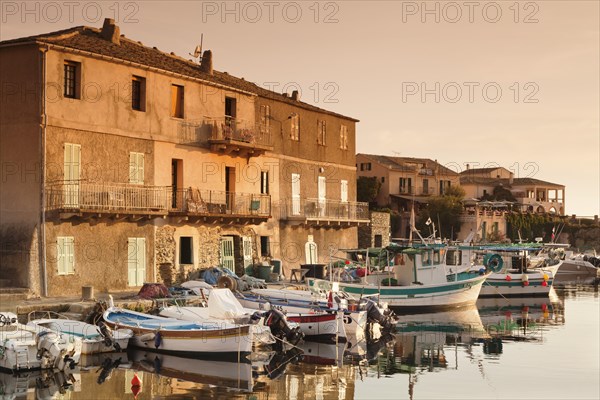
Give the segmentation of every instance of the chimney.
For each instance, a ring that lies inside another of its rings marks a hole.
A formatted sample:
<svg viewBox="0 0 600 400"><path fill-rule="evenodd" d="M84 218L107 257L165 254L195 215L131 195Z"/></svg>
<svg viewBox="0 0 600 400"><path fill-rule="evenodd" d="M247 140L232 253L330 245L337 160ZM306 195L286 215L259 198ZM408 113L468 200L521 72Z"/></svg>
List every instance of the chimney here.
<svg viewBox="0 0 600 400"><path fill-rule="evenodd" d="M469 170L470 166L467 162L466 166L466 170Z"/></svg>
<svg viewBox="0 0 600 400"><path fill-rule="evenodd" d="M113 44L120 45L120 29L115 23L114 19L109 18L105 18L103 26L101 32L101 37L106 40L112 42Z"/></svg>
<svg viewBox="0 0 600 400"><path fill-rule="evenodd" d="M201 71L211 75L213 75L213 69L212 52L211 50L207 50L203 52L202 59L200 67Z"/></svg>
<svg viewBox="0 0 600 400"><path fill-rule="evenodd" d="M514 174L515 173L511 172L509 174L509 184L512 185L514 181Z"/></svg>
<svg viewBox="0 0 600 400"><path fill-rule="evenodd" d="M295 90L293 91L291 96L292 100L297 101L299 100L299 94L298 90Z"/></svg>
<svg viewBox="0 0 600 400"><path fill-rule="evenodd" d="M287 92L283 92L285 93L282 93L283 97L288 97L288 93Z"/></svg>

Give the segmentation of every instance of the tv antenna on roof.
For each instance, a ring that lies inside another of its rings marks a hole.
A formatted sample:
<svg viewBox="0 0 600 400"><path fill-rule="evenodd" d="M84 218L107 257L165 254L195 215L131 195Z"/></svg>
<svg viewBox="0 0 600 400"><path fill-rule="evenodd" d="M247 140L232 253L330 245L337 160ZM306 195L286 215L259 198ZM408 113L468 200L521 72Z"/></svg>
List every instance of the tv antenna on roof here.
<svg viewBox="0 0 600 400"><path fill-rule="evenodd" d="M203 38L203 34L201 34L201 41L199 45L197 45L195 49L193 54L191 53L188 54L195 58L198 59L198 62L201 62L202 56L202 50Z"/></svg>

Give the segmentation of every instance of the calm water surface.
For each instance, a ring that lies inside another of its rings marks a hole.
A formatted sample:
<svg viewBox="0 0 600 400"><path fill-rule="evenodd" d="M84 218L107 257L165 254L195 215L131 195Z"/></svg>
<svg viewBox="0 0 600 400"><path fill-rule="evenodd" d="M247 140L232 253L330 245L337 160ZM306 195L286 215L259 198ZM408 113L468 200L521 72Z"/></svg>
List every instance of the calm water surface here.
<svg viewBox="0 0 600 400"><path fill-rule="evenodd" d="M112 355L112 361L121 357L119 368L102 370L100 363L111 364L111 359L87 358L78 372L71 377L44 372L16 377L0 374L0 399L133 399L131 380L135 370L142 380L142 389L136 399L202 399L206 398L241 399L564 399L600 399L600 313L597 287L580 285L554 289L549 299L504 299L480 301L474 308L451 312L402 316L393 340L368 347L356 346L349 350L342 345L304 344L304 358L300 362L293 352L273 359L268 353L257 354L251 364L194 360L160 355L139 351Z"/></svg>

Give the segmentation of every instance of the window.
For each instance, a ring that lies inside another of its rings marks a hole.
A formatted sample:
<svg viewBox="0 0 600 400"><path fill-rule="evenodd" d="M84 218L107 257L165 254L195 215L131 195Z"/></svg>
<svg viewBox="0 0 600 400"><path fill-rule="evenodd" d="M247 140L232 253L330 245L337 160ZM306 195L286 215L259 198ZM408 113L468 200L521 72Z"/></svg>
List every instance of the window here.
<svg viewBox="0 0 600 400"><path fill-rule="evenodd" d="M228 126L232 127L232 125L235 121L236 115L236 98L226 97L225 100L225 120L226 126Z"/></svg>
<svg viewBox="0 0 600 400"><path fill-rule="evenodd" d="M57 257L58 275L67 275L74 274L74 237L57 237Z"/></svg>
<svg viewBox="0 0 600 400"><path fill-rule="evenodd" d="M346 180L341 180L341 202L346 203L344 202L348 202L348 181Z"/></svg>
<svg viewBox="0 0 600 400"><path fill-rule="evenodd" d="M481 231L482 229L481 236L482 240L485 240L487 237L487 222L485 221L483 221L481 225L482 226Z"/></svg>
<svg viewBox="0 0 600 400"><path fill-rule="evenodd" d="M145 101L146 81L144 77L132 76L132 83L131 91L132 109L134 110L141 111L145 111Z"/></svg>
<svg viewBox="0 0 600 400"><path fill-rule="evenodd" d="M261 171L261 184L260 193L263 194L269 194L269 176L268 171Z"/></svg>
<svg viewBox="0 0 600 400"><path fill-rule="evenodd" d="M180 244L179 263L182 264L189 264L189 265L193 264L193 246L192 237L180 237Z"/></svg>
<svg viewBox="0 0 600 400"><path fill-rule="evenodd" d="M182 86L173 84L171 87L171 116L175 118L184 118L184 87Z"/></svg>
<svg viewBox="0 0 600 400"><path fill-rule="evenodd" d="M381 177L381 182L384 183L385 181L385 177Z"/></svg>
<svg viewBox="0 0 600 400"><path fill-rule="evenodd" d="M261 256L265 256L266 257L271 255L270 252L270 245L269 236L262 236L260 237L261 251Z"/></svg>
<svg viewBox="0 0 600 400"><path fill-rule="evenodd" d="M300 135L299 136L300 130L300 122L299 115L297 114L293 114L290 118L291 122L290 135L290 139L292 140L299 141Z"/></svg>
<svg viewBox="0 0 600 400"><path fill-rule="evenodd" d="M429 195L429 180L427 179L423 179L423 194L427 195L428 193Z"/></svg>
<svg viewBox="0 0 600 400"><path fill-rule="evenodd" d="M382 247L382 242L383 242L381 234L377 234L375 235L374 236L374 247Z"/></svg>
<svg viewBox="0 0 600 400"><path fill-rule="evenodd" d="M347 126L343 125L341 125L340 130L340 149L347 150L348 148L348 137Z"/></svg>
<svg viewBox="0 0 600 400"><path fill-rule="evenodd" d="M440 186L440 195L443 195L451 185L451 181L447 180L440 180L439 184Z"/></svg>
<svg viewBox="0 0 600 400"><path fill-rule="evenodd" d="M412 194L413 189L412 188L412 178L399 178L399 185L400 193L403 194Z"/></svg>
<svg viewBox="0 0 600 400"><path fill-rule="evenodd" d="M261 105L260 108L260 132L263 134L269 134L270 132L270 121L271 117L270 112L270 106L268 105Z"/></svg>
<svg viewBox="0 0 600 400"><path fill-rule="evenodd" d="M69 98L76 99L80 99L80 94L81 64L76 62L69 61L65 61L64 68L64 97Z"/></svg>
<svg viewBox="0 0 600 400"><path fill-rule="evenodd" d="M317 144L325 146L326 144L326 121L322 120L318 121Z"/></svg>
<svg viewBox="0 0 600 400"><path fill-rule="evenodd" d="M493 225L493 232L494 234L498 234L499 232L499 222L494 222Z"/></svg>
<svg viewBox="0 0 600 400"><path fill-rule="evenodd" d="M129 175L129 183L136 184L140 184L140 185L144 184L144 153L130 152Z"/></svg>

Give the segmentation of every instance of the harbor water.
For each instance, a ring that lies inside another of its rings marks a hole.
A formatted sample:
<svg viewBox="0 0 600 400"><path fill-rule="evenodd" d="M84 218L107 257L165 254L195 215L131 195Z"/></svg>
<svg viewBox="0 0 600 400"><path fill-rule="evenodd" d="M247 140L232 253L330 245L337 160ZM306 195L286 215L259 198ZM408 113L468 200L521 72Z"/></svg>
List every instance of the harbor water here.
<svg viewBox="0 0 600 400"><path fill-rule="evenodd" d="M303 355L296 351L275 355L265 352L253 354L252 363L186 359L137 350L105 356L84 358L81 365L69 375L44 371L18 375L0 374L0 399L210 399L545 399L600 399L600 311L597 285L572 285L552 289L550 298L502 299L480 300L475 307L446 312L400 316L397 331L389 341L383 340L371 345L306 343L302 345ZM134 374L141 379L141 387L131 387Z"/></svg>

